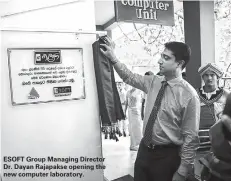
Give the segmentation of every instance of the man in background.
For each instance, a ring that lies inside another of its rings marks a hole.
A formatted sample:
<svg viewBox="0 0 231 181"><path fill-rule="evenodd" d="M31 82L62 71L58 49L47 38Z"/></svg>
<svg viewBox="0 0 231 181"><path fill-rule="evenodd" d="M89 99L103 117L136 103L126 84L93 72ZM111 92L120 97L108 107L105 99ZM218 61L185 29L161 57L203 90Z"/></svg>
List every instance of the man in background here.
<svg viewBox="0 0 231 181"><path fill-rule="evenodd" d="M118 90L119 94L122 107L123 111L126 117L125 107L126 101L126 93L125 86L123 82L119 82L117 84L118 86ZM126 119L124 120L119 120L119 128L124 137L128 136L129 135L128 132L128 124Z"/></svg>

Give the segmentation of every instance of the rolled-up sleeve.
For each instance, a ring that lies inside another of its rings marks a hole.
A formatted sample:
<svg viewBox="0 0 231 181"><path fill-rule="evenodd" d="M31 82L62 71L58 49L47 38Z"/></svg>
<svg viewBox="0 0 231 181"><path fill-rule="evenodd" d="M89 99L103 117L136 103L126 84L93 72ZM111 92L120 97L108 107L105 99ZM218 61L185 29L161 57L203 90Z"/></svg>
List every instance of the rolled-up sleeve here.
<svg viewBox="0 0 231 181"><path fill-rule="evenodd" d="M152 81L155 75L151 76L144 76L131 72L126 66L126 65L120 62L116 62L118 63L114 64L114 67L116 71L122 80L126 83L147 93L150 87Z"/></svg>
<svg viewBox="0 0 231 181"><path fill-rule="evenodd" d="M199 98L198 96L194 96L190 98L185 106L184 113L183 112L182 126L181 128L184 142L181 148L181 163L179 168L178 169L178 173L182 175L187 176L187 175L189 171L192 167L193 166L197 148L198 148L199 144L199 140L198 135L200 119L200 103Z"/></svg>

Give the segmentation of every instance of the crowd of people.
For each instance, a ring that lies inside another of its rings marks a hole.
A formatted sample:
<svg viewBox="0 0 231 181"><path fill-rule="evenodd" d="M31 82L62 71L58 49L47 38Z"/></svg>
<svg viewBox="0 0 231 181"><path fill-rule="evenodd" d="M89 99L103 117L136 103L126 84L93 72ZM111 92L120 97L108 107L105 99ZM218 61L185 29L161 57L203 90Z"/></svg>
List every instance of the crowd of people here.
<svg viewBox="0 0 231 181"><path fill-rule="evenodd" d="M100 45L105 49L101 49L102 54L110 60L114 68L123 81L133 87L126 94L125 107L125 111L128 110L129 127L134 129L133 133L130 129L131 141L131 148L138 151L134 167L134 181L186 181L190 180L223 181L231 181L231 107L230 109L231 94L226 90L218 86L218 82L224 72L215 64L209 63L200 67L198 71L203 81L203 86L196 89L183 77L183 70L187 65L190 60L191 54L191 50L189 46L182 42L169 42L164 44L164 49L158 62L160 71L157 75L141 75L134 73L127 68L127 66L119 61L114 52L114 44L110 38L106 37L104 44ZM141 102L140 91L144 93L145 100L143 112L138 108L137 103ZM143 128L143 132L138 134L136 132ZM132 135L136 133L136 138Z"/></svg>

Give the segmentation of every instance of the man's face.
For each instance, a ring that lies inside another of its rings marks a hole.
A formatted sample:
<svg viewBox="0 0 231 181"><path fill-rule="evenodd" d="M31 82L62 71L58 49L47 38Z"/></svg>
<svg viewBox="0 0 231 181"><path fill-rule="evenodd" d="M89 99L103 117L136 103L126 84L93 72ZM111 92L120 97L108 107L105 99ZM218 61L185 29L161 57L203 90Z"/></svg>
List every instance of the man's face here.
<svg viewBox="0 0 231 181"><path fill-rule="evenodd" d="M161 57L158 62L159 64L160 74L164 75L168 75L171 74L176 71L176 70L179 65L179 63L175 61L175 56L174 56L172 51L165 48L166 49L162 52Z"/></svg>
<svg viewBox="0 0 231 181"><path fill-rule="evenodd" d="M203 74L202 78L205 84L205 85L210 86L216 86L217 84L218 78L216 74L212 71L209 70L207 71Z"/></svg>

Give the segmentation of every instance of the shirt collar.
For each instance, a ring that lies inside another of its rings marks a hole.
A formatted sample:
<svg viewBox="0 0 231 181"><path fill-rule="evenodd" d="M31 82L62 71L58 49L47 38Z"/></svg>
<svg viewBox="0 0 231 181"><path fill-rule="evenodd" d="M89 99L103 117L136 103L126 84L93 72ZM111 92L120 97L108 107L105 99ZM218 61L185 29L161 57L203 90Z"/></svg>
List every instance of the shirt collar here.
<svg viewBox="0 0 231 181"><path fill-rule="evenodd" d="M213 94L211 95L216 94L216 92L220 89L218 87L212 92L207 93L205 92L203 87L202 87L199 89L203 92L202 93L206 95L207 94Z"/></svg>
<svg viewBox="0 0 231 181"><path fill-rule="evenodd" d="M183 80L182 75L179 75L179 76L175 78L168 81L167 82L170 87L172 87L178 84ZM165 77L164 76L163 81L166 81Z"/></svg>

